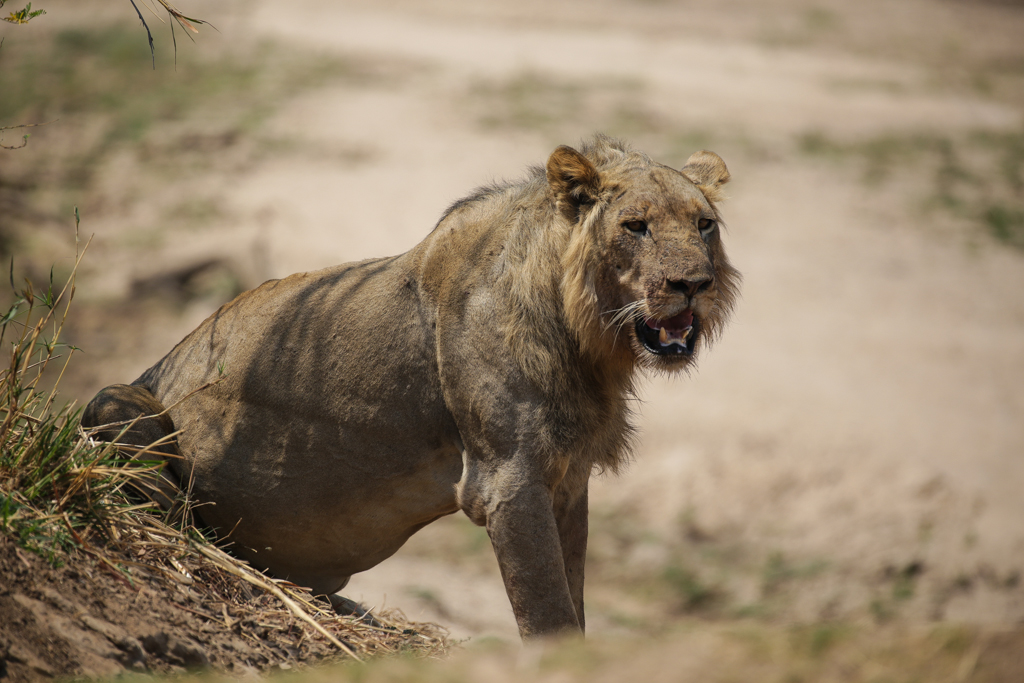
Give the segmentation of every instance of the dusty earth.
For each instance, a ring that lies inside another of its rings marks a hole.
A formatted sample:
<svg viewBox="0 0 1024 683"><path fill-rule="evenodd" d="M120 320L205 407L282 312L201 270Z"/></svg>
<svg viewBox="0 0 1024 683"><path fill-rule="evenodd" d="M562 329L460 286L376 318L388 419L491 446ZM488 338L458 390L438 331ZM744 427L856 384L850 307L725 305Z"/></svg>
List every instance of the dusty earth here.
<svg viewBox="0 0 1024 683"><path fill-rule="evenodd" d="M361 73L284 97L249 136L264 146L200 143L199 152L219 159L150 172L153 143L110 156L74 202L87 206L82 233L96 234L81 274L72 341L85 351L64 381L65 393L83 401L105 384L134 379L235 290L290 273L408 249L427 233L447 204L491 179L516 176L554 149L600 130L624 137L665 163L679 165L694 150L707 146L725 157L734 178L724 210L730 256L744 274L743 298L727 332L690 377L649 379L638 404L642 441L629 472L594 481L587 628L594 637L660 633L688 620L761 620L769 623L966 624L1013 630L1024 621L1024 255L1022 249L1024 132L1024 8L1018 2L734 0L720 3L521 0L515 3L297 0L289 4L220 2L185 10L217 24L182 51L265 39L316 61L344 57ZM352 580L345 594L370 606L400 607L412 618L438 621L460 638L515 640L515 626L484 534L455 516L424 530L393 558ZM109 19L111 8L54 1L41 31ZM51 231L30 245L37 257L68 254L68 234ZM41 154L61 132L41 129L21 155ZM211 210L184 218L173 212L184 200ZM211 136L221 128L215 114L202 123Z"/></svg>
<svg viewBox="0 0 1024 683"><path fill-rule="evenodd" d="M130 584L123 576L103 565L82 559L59 568L52 567L41 558L16 546L9 538L0 535L0 575L5 580L0 592L0 679L17 683L55 677L110 677L126 671L170 673L212 667L237 675L247 675L306 659L325 658L334 654L330 643L299 641L296 630L279 629L277 624L261 624L255 614L241 613L222 602L214 612L184 586L167 591L163 585ZM260 600L271 603L265 595Z"/></svg>

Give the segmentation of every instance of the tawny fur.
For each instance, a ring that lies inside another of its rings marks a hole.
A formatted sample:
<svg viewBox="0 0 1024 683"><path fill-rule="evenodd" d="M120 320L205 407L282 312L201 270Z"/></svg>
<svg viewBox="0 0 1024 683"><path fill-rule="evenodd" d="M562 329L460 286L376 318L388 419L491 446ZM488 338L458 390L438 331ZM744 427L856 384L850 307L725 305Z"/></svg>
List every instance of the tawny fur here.
<svg viewBox="0 0 1024 683"><path fill-rule="evenodd" d="M268 282L221 308L133 384L108 387L88 405L82 424L93 426L135 418L142 410L173 405L165 418L123 438L135 443L177 429L180 458L169 459L170 478L193 483L203 521L231 540L237 553L274 574L329 594L395 552L413 532L441 516L461 510L487 528L522 636L582 630L588 480L595 468L615 471L629 455L633 433L629 407L638 370L669 372L686 369L726 322L740 279L725 257L716 202L730 174L717 154L698 151L680 172L600 135L578 151L562 146L520 182L486 188L453 205L423 242L400 256L345 265ZM644 344L639 331L693 314L695 340L686 354L667 354ZM184 398L211 380L217 385Z"/></svg>

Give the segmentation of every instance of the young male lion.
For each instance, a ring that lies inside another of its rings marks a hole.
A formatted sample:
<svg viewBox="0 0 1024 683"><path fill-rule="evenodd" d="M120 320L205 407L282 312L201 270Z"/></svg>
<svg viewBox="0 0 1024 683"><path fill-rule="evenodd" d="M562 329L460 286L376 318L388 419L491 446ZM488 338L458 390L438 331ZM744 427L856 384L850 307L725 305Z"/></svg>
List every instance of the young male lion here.
<svg viewBox="0 0 1024 683"><path fill-rule="evenodd" d="M98 426L169 411L139 422L121 441L145 445L180 430L164 475L191 482L204 523L232 539L237 554L278 576L328 595L391 555L419 528L460 509L489 534L522 637L582 630L588 480L594 467L615 470L630 449L630 402L636 370L675 371L686 368L724 324L740 281L723 250L717 199L730 174L717 154L696 152L679 172L600 135L580 151L561 145L523 181L485 188L452 205L426 239L404 255L352 263L268 282L223 306L133 384L107 387L88 404L82 425ZM187 396L223 374L220 382Z"/></svg>

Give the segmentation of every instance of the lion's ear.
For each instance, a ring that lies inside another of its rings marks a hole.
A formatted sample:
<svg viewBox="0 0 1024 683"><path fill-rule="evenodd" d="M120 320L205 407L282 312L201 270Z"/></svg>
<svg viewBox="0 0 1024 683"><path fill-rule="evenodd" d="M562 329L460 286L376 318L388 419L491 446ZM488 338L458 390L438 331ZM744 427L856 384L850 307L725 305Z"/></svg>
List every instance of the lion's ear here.
<svg viewBox="0 0 1024 683"><path fill-rule="evenodd" d="M728 182L731 177L724 161L714 152L703 150L692 154L681 170L694 184L698 186L710 201L719 201L724 198L724 194L721 190L721 186Z"/></svg>
<svg viewBox="0 0 1024 683"><path fill-rule="evenodd" d="M560 145L549 157L546 167L547 178L560 210L570 222L574 223L578 220L582 206L596 202L599 194L599 174L594 165L580 153L571 147Z"/></svg>

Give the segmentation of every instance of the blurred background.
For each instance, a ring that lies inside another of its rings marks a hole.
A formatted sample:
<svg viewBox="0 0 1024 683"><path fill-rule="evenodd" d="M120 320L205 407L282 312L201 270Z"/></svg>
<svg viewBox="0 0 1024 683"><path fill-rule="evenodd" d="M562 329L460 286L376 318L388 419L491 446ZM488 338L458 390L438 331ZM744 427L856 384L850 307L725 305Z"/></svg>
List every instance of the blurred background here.
<svg viewBox="0 0 1024 683"><path fill-rule="evenodd" d="M601 131L622 139L677 168L697 149L713 149L729 164L726 246L746 279L733 323L691 376L643 382L640 448L627 473L594 481L588 579L588 631L597 638L644 637L708 629L784 636L815 654L859 637L922 629L955 654L960 627L1020 631L1024 601L1024 3L957 0L725 0L591 0L476 2L470 0L180 1L183 13L209 21L190 41L146 11L156 44L154 71L144 31L128 2L54 0L34 3L48 12L24 25L0 24L0 126L48 122L45 126L5 131L0 143L25 148L0 151L0 258L13 262L13 277L43 283L70 273L75 247L73 207L79 206L85 255L65 339L80 348L62 381L63 396L82 404L106 384L132 381L223 302L269 278L408 249L428 233L446 206L482 183L519 176L555 149ZM412 618L439 621L460 638L516 640L515 626L486 535L459 515L432 524L385 564L353 579L345 593L369 606L399 607Z"/></svg>

